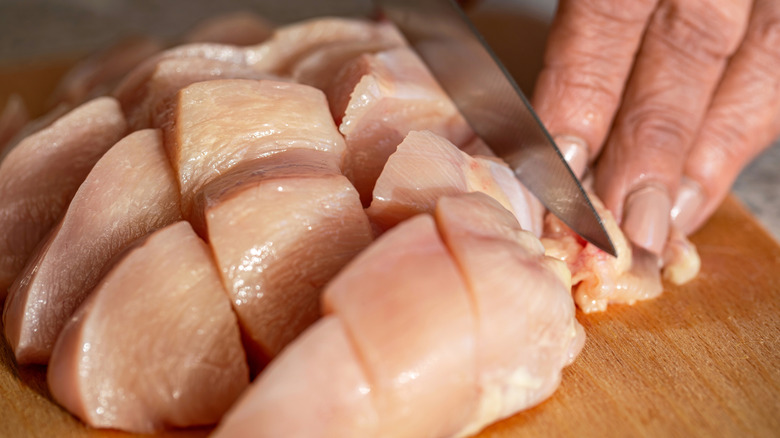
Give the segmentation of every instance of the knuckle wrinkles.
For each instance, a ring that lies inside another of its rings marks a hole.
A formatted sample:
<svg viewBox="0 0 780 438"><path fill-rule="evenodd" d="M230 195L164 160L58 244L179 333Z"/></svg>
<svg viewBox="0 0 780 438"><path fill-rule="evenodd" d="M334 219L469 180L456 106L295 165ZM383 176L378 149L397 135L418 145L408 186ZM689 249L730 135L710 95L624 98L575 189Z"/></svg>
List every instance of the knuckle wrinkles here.
<svg viewBox="0 0 780 438"><path fill-rule="evenodd" d="M687 121L687 117L682 116L680 112L672 111L668 109L639 110L627 119L628 127L632 133L632 143L644 149L650 149L660 153L676 156L683 154L692 141L694 132L693 123Z"/></svg>
<svg viewBox="0 0 780 438"><path fill-rule="evenodd" d="M780 71L780 6L777 6L769 13L764 14L760 13L755 14L748 30L746 37L746 41L755 46L770 56L778 64L774 67Z"/></svg>
<svg viewBox="0 0 780 438"><path fill-rule="evenodd" d="M648 31L672 48L681 52L685 55L706 61L721 60L729 57L735 52L743 38L747 23L747 10L738 9L742 2L726 2L715 0L678 0L676 1L663 1L656 11L652 24Z"/></svg>
<svg viewBox="0 0 780 438"><path fill-rule="evenodd" d="M611 22L628 25L644 23L658 0L631 0L627 2L619 2L612 0L576 0L570 0L583 6L588 13L594 18L598 19L602 23L609 23Z"/></svg>

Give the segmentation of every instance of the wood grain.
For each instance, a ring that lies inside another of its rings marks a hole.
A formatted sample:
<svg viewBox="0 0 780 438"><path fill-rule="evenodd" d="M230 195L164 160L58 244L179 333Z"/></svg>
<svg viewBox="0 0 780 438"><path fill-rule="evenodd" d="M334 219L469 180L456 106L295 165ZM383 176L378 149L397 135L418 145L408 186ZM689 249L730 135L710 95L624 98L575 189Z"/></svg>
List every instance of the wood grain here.
<svg viewBox="0 0 780 438"><path fill-rule="evenodd" d="M565 370L560 389L545 403L489 427L477 436L483 438L546 436L614 437L673 436L767 437L780 435L780 246L733 197L729 197L704 228L693 237L702 258L702 272L696 280L682 287L668 285L662 297L632 306L611 306L606 313L578 316L589 336L582 353L575 363ZM128 437L127 433L89 429L52 402L45 384L45 370L41 367L17 367L4 337L0 339L0 437ZM27 83L37 81L49 88L63 68L59 65L20 79L18 73L0 72L0 78L15 77L13 81L0 80L0 96L6 96L10 89L22 89L28 99L47 95ZM207 437L208 429L173 431L159 436L172 437ZM41 102L33 102L31 108L42 108Z"/></svg>

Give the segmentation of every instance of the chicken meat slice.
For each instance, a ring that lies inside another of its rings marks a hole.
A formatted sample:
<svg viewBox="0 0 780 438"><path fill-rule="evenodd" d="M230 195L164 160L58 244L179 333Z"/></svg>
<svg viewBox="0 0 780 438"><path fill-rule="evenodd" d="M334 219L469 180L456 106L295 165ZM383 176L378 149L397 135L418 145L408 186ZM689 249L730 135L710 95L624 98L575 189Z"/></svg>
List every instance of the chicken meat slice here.
<svg viewBox="0 0 780 438"><path fill-rule="evenodd" d="M135 132L121 140L99 160L77 192L63 218L29 261L10 289L3 316L6 336L19 364L47 363L57 337L70 316L87 296L100 279L103 269L112 258L131 242L152 231L180 219L179 195L174 176L166 157L159 130L146 130Z"/></svg>
<svg viewBox="0 0 780 438"><path fill-rule="evenodd" d="M499 160L488 157L471 157L459 149L446 139L428 131L411 131L389 158L375 184L372 203L366 210L369 217L380 229L385 230L419 213L433 211L439 198L443 196L478 191L491 196L513 213L523 228L539 236L542 228L544 211L542 206L519 182L509 168Z"/></svg>
<svg viewBox="0 0 780 438"><path fill-rule="evenodd" d="M342 166L345 174L353 183L361 195L361 199L366 207L370 201L373 187L387 160L409 131L426 129L444 137L459 146L474 137L474 133L422 62L407 46L386 51L363 55L344 66L328 91L328 96L334 117L340 124L339 129L345 137L347 149Z"/></svg>
<svg viewBox="0 0 780 438"><path fill-rule="evenodd" d="M168 121L178 91L194 83L218 79L269 79L282 81L279 77L263 72L259 72L247 66L226 61L197 57L166 58L160 61L155 66L149 78L133 97L135 103L125 108L129 126L134 130L152 127L157 128L163 127Z"/></svg>
<svg viewBox="0 0 780 438"><path fill-rule="evenodd" d="M0 301L6 294L7 289L22 269L35 248L61 217L79 187L94 165L103 154L126 134L126 121L115 99L104 97L86 103L69 112L44 129L26 138L13 148L0 163Z"/></svg>
<svg viewBox="0 0 780 438"><path fill-rule="evenodd" d="M216 433L217 437L423 437L449 436L460 428L473 410L476 401L474 323L465 284L439 236L431 216L421 215L388 232L361 254L329 284L324 296L324 307L330 314L310 329L275 360L226 418Z"/></svg>
<svg viewBox="0 0 780 438"><path fill-rule="evenodd" d="M205 184L243 161L249 161L292 149L307 149L329 152L340 158L344 150L344 140L337 130L329 111L323 92L310 86L267 80L228 79L195 83L178 92L171 123L166 130L166 145L180 184L183 213L190 218L193 198Z"/></svg>
<svg viewBox="0 0 780 438"><path fill-rule="evenodd" d="M564 263L545 256L540 241L530 233L522 230L512 214L487 195L477 193L441 198L434 215L420 214L391 229L351 262L327 287L323 297L326 315L306 331L273 361L220 423L214 437L446 437L470 435L488 423L539 403L551 394L558 385L562 368L572 362L582 347L585 334L575 318L575 310L569 289L569 273Z"/></svg>
<svg viewBox="0 0 780 438"><path fill-rule="evenodd" d="M243 330L252 369L259 369L320 316L319 297L321 289L339 270L372 241L373 234L356 192L347 179L338 171L336 160L331 153L302 149L293 149L252 162L247 162L207 186L197 203L226 288Z"/></svg>
<svg viewBox="0 0 780 438"><path fill-rule="evenodd" d="M237 11L213 17L200 22L183 37L184 43L193 43L204 42L243 46L258 44L268 39L273 34L274 25L263 17L248 11Z"/></svg>
<svg viewBox="0 0 780 438"><path fill-rule="evenodd" d="M476 314L477 335L478 407L461 433L470 434L495 421L542 402L554 392L560 382L561 370L579 354L584 342L584 331L575 318L575 308L570 291L570 274L565 264L544 254L544 247L532 233L522 230L514 216L496 201L481 192L439 199L435 214L439 231L466 280Z"/></svg>
<svg viewBox="0 0 780 438"><path fill-rule="evenodd" d="M246 62L259 70L288 76L299 60L321 48L335 43L348 42L365 42L396 41L400 43L404 40L393 25L387 22L376 22L362 19L335 17L323 17L302 21L277 28L272 37L261 44L247 48Z"/></svg>
<svg viewBox="0 0 780 438"><path fill-rule="evenodd" d="M162 42L149 37L140 37L136 36L123 39L103 50L99 51L80 61L63 76L49 100L49 105L53 107L61 103L69 105L77 105L87 99L94 98L107 93L131 70L148 58L163 50Z"/></svg>
<svg viewBox="0 0 780 438"><path fill-rule="evenodd" d="M57 343L48 369L47 378L54 399L90 426L123 430L136 433L150 433L170 427L189 427L216 423L249 383L249 375L236 319L230 308L208 248L183 220L154 233L128 250L103 279L65 327Z"/></svg>

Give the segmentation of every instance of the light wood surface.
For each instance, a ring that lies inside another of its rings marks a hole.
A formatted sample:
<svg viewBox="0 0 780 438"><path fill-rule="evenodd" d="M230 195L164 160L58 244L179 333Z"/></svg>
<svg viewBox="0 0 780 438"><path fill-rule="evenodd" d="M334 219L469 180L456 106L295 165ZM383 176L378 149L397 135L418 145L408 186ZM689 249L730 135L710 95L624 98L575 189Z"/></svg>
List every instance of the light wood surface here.
<svg viewBox="0 0 780 438"><path fill-rule="evenodd" d="M733 197L729 198L704 228L693 237L702 258L702 272L696 280L682 287L667 286L661 298L631 306L611 306L606 313L579 316L589 338L577 362L565 370L560 389L545 403L489 427L477 436L484 438L539 436L618 437L667 436L780 437L780 246ZM0 339L0 437L125 437L129 434L89 429L51 401L45 383L44 367L16 367L4 336ZM39 66L20 76L20 70L0 72L0 105L11 90L19 90L35 110L43 107L40 103L66 64L61 63L48 70ZM174 437L205 437L208 429L173 431L159 436Z"/></svg>

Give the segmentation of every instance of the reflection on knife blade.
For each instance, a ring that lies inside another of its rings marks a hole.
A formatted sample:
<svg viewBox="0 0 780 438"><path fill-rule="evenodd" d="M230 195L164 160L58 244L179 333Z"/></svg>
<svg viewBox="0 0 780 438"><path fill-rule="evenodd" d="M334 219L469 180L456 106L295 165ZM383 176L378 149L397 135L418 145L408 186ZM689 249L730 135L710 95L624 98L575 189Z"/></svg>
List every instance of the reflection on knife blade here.
<svg viewBox="0 0 780 438"><path fill-rule="evenodd" d="M426 63L443 88L450 96L474 130L514 171L517 177L548 209L582 237L613 256L617 255L613 244L587 195L520 90L455 2L451 0L377 0L381 12L398 27L415 50Z"/></svg>

